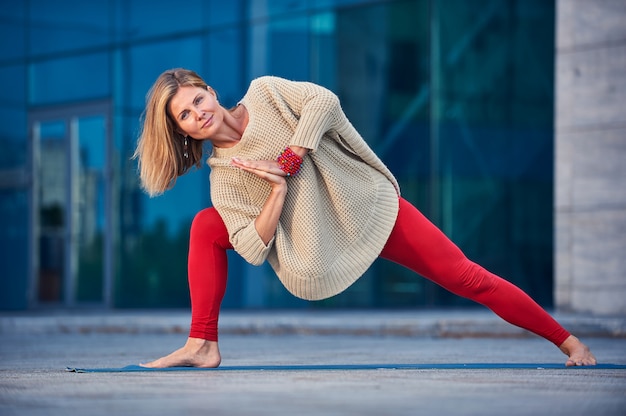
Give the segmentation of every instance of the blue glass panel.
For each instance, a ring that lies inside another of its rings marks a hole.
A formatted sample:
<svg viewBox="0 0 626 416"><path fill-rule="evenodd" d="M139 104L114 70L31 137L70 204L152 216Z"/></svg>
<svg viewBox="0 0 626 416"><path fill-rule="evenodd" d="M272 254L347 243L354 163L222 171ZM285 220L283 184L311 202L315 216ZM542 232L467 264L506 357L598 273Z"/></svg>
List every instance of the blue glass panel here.
<svg viewBox="0 0 626 416"><path fill-rule="evenodd" d="M28 304L27 298L29 277L28 262L27 258L28 254L28 224L29 216L27 191L0 190L0 310L17 310L27 308Z"/></svg>
<svg viewBox="0 0 626 416"><path fill-rule="evenodd" d="M5 168L13 168L25 166L27 158L26 121L26 105L25 66L21 65L16 66L0 67L0 80L11 80L8 82L3 82L0 91L0 169Z"/></svg>
<svg viewBox="0 0 626 416"><path fill-rule="evenodd" d="M121 270L116 282L117 296L116 304L120 306L147 307L186 307L189 303L189 292L186 284L189 231L192 220L197 212L208 206L208 173L205 167L202 171L195 171L180 178L174 188L158 198L149 198L137 188L126 190L124 203L125 209L122 225L124 238L120 245Z"/></svg>
<svg viewBox="0 0 626 416"><path fill-rule="evenodd" d="M433 195L430 214L450 237L473 259L525 289L542 304L551 305L552 253L553 87L554 3L538 0L517 2L447 0L434 2L440 30L433 35L438 40L433 54L437 69L433 77L438 80L433 99L435 104L433 146L433 184L436 191ZM462 301L442 291L435 296L435 301L441 303L458 303Z"/></svg>
<svg viewBox="0 0 626 416"><path fill-rule="evenodd" d="M131 0L123 2L123 12L127 26L122 28L127 38L142 38L160 35L189 32L201 29L205 21L204 10L206 6L206 2L202 0L187 0L179 3L168 1L140 0Z"/></svg>
<svg viewBox="0 0 626 416"><path fill-rule="evenodd" d="M289 14L293 15L294 12L301 12L307 9L307 0L272 0L270 1L251 1L249 8L250 19L265 18L271 16L275 16L283 14Z"/></svg>
<svg viewBox="0 0 626 416"><path fill-rule="evenodd" d="M29 44L30 51L33 55L79 49L104 45L109 41L110 32L109 27L111 2L105 1L87 1L81 2L70 0L29 0L29 7L30 40Z"/></svg>
<svg viewBox="0 0 626 416"><path fill-rule="evenodd" d="M248 85L243 85L244 75L245 69L243 63L243 55L241 47L242 39L242 34L239 28L215 32L210 33L208 37L209 51L209 55L216 58L207 59L207 65L208 69L206 78L206 82L214 88L218 93L220 102L227 107L236 105L237 101L241 99Z"/></svg>
<svg viewBox="0 0 626 416"><path fill-rule="evenodd" d="M107 230L106 225L106 178L105 174L107 150L106 131L106 118L102 116L94 116L77 119L77 159L74 165L78 168L74 173L76 181L73 191L75 204L72 211L76 244L74 256L77 256L76 285L76 301L101 302L103 299L104 257L104 250Z"/></svg>
<svg viewBox="0 0 626 416"><path fill-rule="evenodd" d="M311 68L311 73L310 77L311 81L315 82L331 90L336 91L337 87L337 76L336 72L337 62L336 20L336 15L332 12L325 12L311 16L310 20L311 52L310 50Z"/></svg>
<svg viewBox="0 0 626 416"><path fill-rule="evenodd" d="M0 61L16 59L24 57L26 53L25 40L26 27L25 22L26 10L27 2L13 2L10 7L0 7Z"/></svg>
<svg viewBox="0 0 626 416"><path fill-rule="evenodd" d="M29 82L30 102L35 105L59 103L102 98L110 95L110 80L109 57L107 53L98 53L34 63L30 66Z"/></svg>
<svg viewBox="0 0 626 416"><path fill-rule="evenodd" d="M130 50L130 70L127 82L129 82L128 88L132 91L128 103L140 111L144 109L146 93L160 74L165 70L177 67L184 67L202 74L203 65L210 59L199 36L147 45L136 46Z"/></svg>
<svg viewBox="0 0 626 416"><path fill-rule="evenodd" d="M22 109L22 107L26 102L25 65L14 65L12 66L0 66L0 80L2 80L2 88L0 88L0 106L4 109L14 109L12 110ZM2 128L8 126L2 126Z"/></svg>
<svg viewBox="0 0 626 416"><path fill-rule="evenodd" d="M208 168L203 166L203 170L195 170L179 178L173 188L160 197L149 199L146 197L142 219L144 226L148 229L155 227L160 221L166 221L168 234L173 236L186 231L189 224L197 212L208 205Z"/></svg>
<svg viewBox="0 0 626 416"><path fill-rule="evenodd" d="M61 302L66 285L65 275L68 267L66 252L68 233L68 223L67 219L68 209L68 184L67 177L69 163L67 141L67 130L65 120L41 122L40 127L40 151L39 166L36 166L38 188L33 190L38 196L38 205L35 209L39 219L37 234L33 236L35 241L39 246L39 258L34 260L39 267L37 300L41 302Z"/></svg>
<svg viewBox="0 0 626 416"><path fill-rule="evenodd" d="M298 80L308 80L310 72L309 20L305 15L300 17L282 20L273 20L269 23L253 25L251 29L251 59L250 78L268 74Z"/></svg>
<svg viewBox="0 0 626 416"><path fill-rule="evenodd" d="M244 0L232 0L228 1L218 0L207 0L208 14L208 19L211 26L237 22L244 18L243 12L244 8Z"/></svg>
<svg viewBox="0 0 626 416"><path fill-rule="evenodd" d="M311 0L316 6L320 6L328 4L332 4L337 7L356 5L363 4L369 2L366 0Z"/></svg>

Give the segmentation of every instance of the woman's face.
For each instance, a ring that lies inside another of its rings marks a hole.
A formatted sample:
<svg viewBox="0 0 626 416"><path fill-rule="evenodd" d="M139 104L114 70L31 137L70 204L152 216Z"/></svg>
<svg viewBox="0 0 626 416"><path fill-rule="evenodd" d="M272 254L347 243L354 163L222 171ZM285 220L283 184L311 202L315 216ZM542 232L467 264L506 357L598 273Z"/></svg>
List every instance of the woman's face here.
<svg viewBox="0 0 626 416"><path fill-rule="evenodd" d="M198 87L190 86L182 86L170 100L169 110L177 125L180 132L195 139L202 140L210 138L215 132L217 127L221 121L222 114L220 106L213 91Z"/></svg>

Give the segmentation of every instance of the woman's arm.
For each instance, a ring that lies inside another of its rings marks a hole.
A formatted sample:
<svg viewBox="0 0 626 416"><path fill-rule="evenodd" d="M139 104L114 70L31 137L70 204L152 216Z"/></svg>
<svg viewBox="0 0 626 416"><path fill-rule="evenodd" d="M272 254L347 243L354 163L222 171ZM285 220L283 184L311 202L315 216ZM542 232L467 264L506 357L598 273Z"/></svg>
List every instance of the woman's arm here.
<svg viewBox="0 0 626 416"><path fill-rule="evenodd" d="M304 158L309 151L309 149L308 148L292 145L288 147L290 147L292 151L302 158Z"/></svg>
<svg viewBox="0 0 626 416"><path fill-rule="evenodd" d="M255 227L259 236L265 245L268 245L274 236L276 231L280 216L282 212L284 202L287 191L287 187L285 182L284 186L273 186L268 198L263 206L259 215L255 220Z"/></svg>
<svg viewBox="0 0 626 416"><path fill-rule="evenodd" d="M275 234L283 207L285 198L287 193L287 183L285 179L286 174L275 161L266 161L244 160L237 158L232 158L232 165L254 174L266 181L271 187L271 191L258 216L255 220L255 227L258 234L265 245L269 244ZM306 154L306 149L298 149L299 152Z"/></svg>
<svg viewBox="0 0 626 416"><path fill-rule="evenodd" d="M232 158L232 165L254 174L267 181L271 187L270 195L264 204L259 215L255 220L255 227L259 236L265 245L269 244L275 234L283 207L285 198L287 193L287 183L285 179L286 174L280 167L276 161L264 161L244 160L237 158ZM291 150L302 158L310 151L305 148L297 146L290 146Z"/></svg>
<svg viewBox="0 0 626 416"><path fill-rule="evenodd" d="M339 99L336 94L322 86L310 82L292 81L272 76L265 76L253 81L257 90L264 92L257 99L266 100L280 110L285 118L293 121L294 133L288 144L294 151L298 147L312 151L316 150L323 135L330 130L334 128L342 113Z"/></svg>

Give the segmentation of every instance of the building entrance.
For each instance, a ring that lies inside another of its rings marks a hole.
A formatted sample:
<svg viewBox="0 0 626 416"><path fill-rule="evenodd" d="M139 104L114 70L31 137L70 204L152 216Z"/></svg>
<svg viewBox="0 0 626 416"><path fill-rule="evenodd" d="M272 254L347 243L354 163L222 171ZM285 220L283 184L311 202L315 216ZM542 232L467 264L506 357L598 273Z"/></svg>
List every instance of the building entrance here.
<svg viewBox="0 0 626 416"><path fill-rule="evenodd" d="M30 119L32 170L30 257L31 270L30 301L35 306L49 305L70 306L90 304L110 306L112 296L112 231L111 217L112 171L111 155L110 112L108 102L96 102L75 106L31 111Z"/></svg>

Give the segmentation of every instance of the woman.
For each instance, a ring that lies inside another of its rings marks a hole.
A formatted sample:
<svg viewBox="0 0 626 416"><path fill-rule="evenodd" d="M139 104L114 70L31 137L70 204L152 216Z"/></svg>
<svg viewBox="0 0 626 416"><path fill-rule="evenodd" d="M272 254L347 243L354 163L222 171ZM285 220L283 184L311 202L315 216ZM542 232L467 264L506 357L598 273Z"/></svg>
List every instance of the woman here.
<svg viewBox="0 0 626 416"><path fill-rule="evenodd" d="M227 281L227 250L234 249L249 262L257 265L268 261L286 288L297 297L310 300L324 299L340 293L357 280L379 256L403 265L454 293L485 305L508 322L531 331L554 343L568 356L566 366L593 365L597 362L589 349L561 326L520 289L467 259L457 247L413 206L401 197L397 181L348 121L335 94L315 84L289 81L275 77L262 77L253 81L240 103L233 109L222 108L215 92L194 71L175 69L162 73L148 93L142 131L135 154L139 161L142 186L153 197L174 186L177 177L201 163L203 141L210 140L213 150L209 160L212 207L197 214L191 226L188 269L192 308L192 319L189 337L183 348L144 366L151 367L191 366L216 368L221 362L217 330L218 316Z"/></svg>

